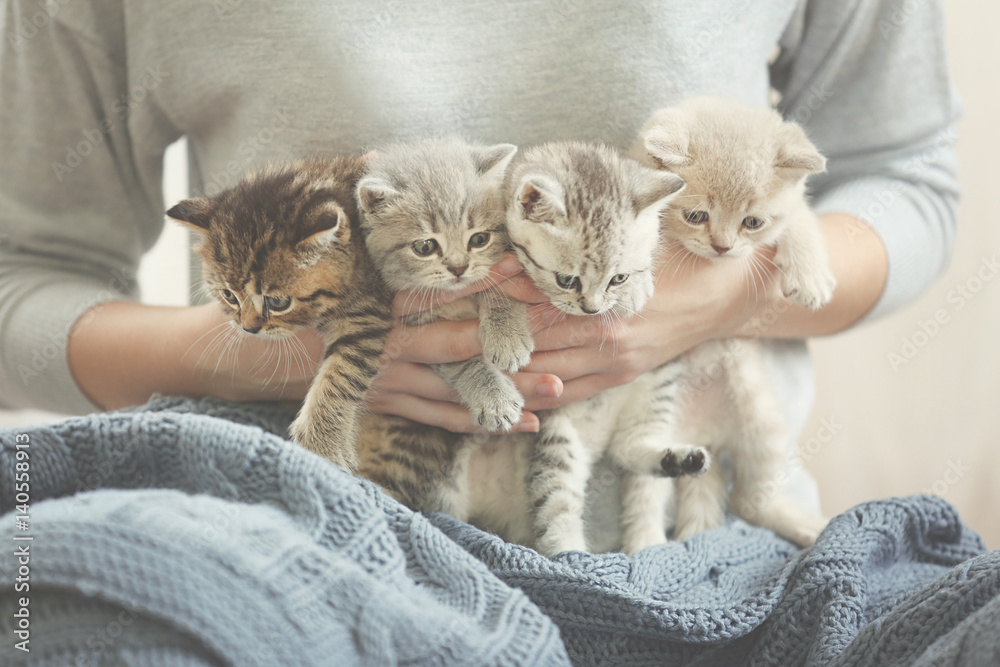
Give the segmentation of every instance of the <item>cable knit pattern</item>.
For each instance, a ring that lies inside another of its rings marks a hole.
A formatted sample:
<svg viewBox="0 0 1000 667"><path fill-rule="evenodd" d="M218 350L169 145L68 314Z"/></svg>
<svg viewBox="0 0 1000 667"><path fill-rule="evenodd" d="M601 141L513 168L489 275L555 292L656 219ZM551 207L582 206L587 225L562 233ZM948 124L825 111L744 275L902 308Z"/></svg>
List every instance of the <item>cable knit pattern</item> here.
<svg viewBox="0 0 1000 667"><path fill-rule="evenodd" d="M291 415L267 406L236 405L213 400L158 399L138 410L91 416L30 429L31 501L31 542L31 654L13 650L13 615L18 601L8 586L0 598L0 665L340 665L361 664L458 665L673 664L726 665L1000 665L1000 552L989 552L943 500L923 496L866 503L834 519L812 550L799 551L769 532L734 520L729 527L641 552L637 555L564 553L549 560L443 515L415 515L363 481L281 438ZM13 545L14 434L1 430L0 475L0 538ZM17 562L9 555L0 560L4 582L14 578Z"/></svg>

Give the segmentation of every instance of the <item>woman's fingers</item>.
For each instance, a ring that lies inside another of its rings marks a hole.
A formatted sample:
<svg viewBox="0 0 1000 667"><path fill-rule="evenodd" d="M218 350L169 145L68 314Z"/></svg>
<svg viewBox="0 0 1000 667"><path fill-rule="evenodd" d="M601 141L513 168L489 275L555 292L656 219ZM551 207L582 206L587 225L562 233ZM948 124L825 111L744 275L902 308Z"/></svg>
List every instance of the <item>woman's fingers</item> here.
<svg viewBox="0 0 1000 667"><path fill-rule="evenodd" d="M550 410L571 403L589 398L605 390L623 383L618 376L601 373L594 373L566 382L562 393L559 397L547 398L542 397L532 398L527 398L525 409L531 411Z"/></svg>
<svg viewBox="0 0 1000 667"><path fill-rule="evenodd" d="M382 367L372 387L371 395L378 393L406 393L430 400L456 403L460 402L459 396L436 372L427 365L407 362L398 362Z"/></svg>
<svg viewBox="0 0 1000 667"><path fill-rule="evenodd" d="M404 361L429 364L447 363L464 360L483 353L478 334L478 322L473 320L458 322L449 322L443 321L415 327L397 326L391 333L387 341L383 355L383 361Z"/></svg>
<svg viewBox="0 0 1000 667"><path fill-rule="evenodd" d="M486 433L484 429L473 420L468 410L461 405L445 401L434 401L403 393L379 393L369 396L369 406L372 411L379 414L390 414L403 417L424 424L434 426L458 433ZM531 413L523 413L521 421L514 427L513 432L538 432L538 417Z"/></svg>
<svg viewBox="0 0 1000 667"><path fill-rule="evenodd" d="M513 299L535 304L547 302L547 298L539 291L525 274L513 253L508 253L492 267L487 277L474 283L463 289L454 291L415 292L405 291L397 294L393 303L393 315L398 318L431 309L437 306L453 302L466 296L493 288L499 289Z"/></svg>

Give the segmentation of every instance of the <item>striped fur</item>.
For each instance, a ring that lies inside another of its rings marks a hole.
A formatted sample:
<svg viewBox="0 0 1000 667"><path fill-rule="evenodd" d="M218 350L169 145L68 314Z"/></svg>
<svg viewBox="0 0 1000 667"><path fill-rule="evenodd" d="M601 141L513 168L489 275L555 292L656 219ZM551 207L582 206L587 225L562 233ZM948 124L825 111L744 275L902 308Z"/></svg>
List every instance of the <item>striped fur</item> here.
<svg viewBox="0 0 1000 667"><path fill-rule="evenodd" d="M629 500L642 495L642 484L655 486L668 476L699 474L709 466L707 451L676 443L673 434L680 364L669 363L626 384L604 392L592 398L541 414L541 433L537 436L507 436L476 449L470 463L471 515L473 522L510 540L530 544L543 553L587 549L583 520L585 491L594 463L606 454L630 480L623 498L624 549L629 552L665 539L665 515L640 515L629 507ZM601 146L563 142L529 149L512 167L507 182L508 232L527 273L556 306L569 314L594 316L595 325L610 328L614 317L630 317L640 312L653 292L653 273L658 244L658 216L684 184L681 179L656 173ZM660 488L661 505L667 500Z"/></svg>
<svg viewBox="0 0 1000 667"><path fill-rule="evenodd" d="M249 175L235 186L216 195L186 200L169 210L167 215L194 230L200 238L197 245L209 289L233 315L234 323L247 332L282 340L298 329L311 326L321 330L326 346L323 360L290 432L296 443L347 468L357 468L356 439L365 394L374 378L391 324L391 293L378 277L364 247L353 189L363 170L358 157L327 158L317 158L272 165ZM285 298L291 299L287 308L272 305Z"/></svg>
<svg viewBox="0 0 1000 667"><path fill-rule="evenodd" d="M455 138L379 147L358 187L358 199L363 210L367 246L383 277L394 290L409 290L415 299L428 299L436 292L460 290L484 278L507 247L502 192L503 176L516 148L508 144L487 147L468 144ZM434 366L434 370L452 386L480 424L492 431L510 430L520 419L524 400L506 371L515 371L529 361L533 345L522 304L510 302L501 292L488 291L405 318L405 325L419 325L441 320L480 319L480 338L486 354L465 361ZM444 511L467 519L466 467L470 453L469 442L450 432L395 417L370 415L365 421L359 445L361 460L360 473L376 482L401 502L415 509ZM420 253L421 243L432 243L430 252Z"/></svg>

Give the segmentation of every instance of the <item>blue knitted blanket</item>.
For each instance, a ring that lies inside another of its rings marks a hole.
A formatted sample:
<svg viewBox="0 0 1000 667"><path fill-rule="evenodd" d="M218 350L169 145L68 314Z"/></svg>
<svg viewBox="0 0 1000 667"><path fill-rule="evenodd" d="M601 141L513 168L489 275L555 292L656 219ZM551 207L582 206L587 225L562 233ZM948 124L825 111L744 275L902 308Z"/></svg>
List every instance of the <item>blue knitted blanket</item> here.
<svg viewBox="0 0 1000 667"><path fill-rule="evenodd" d="M1000 665L1000 552L988 552L946 502L926 495L867 503L835 518L812 549L800 551L771 533L733 520L730 527L628 556L564 553L550 560L443 515L424 516L410 512L367 483L280 438L291 416L268 406L244 406L209 400L158 399L138 410L95 415L31 429L0 431L0 538L6 546L1 558L0 665L463 665L668 664L737 665Z"/></svg>

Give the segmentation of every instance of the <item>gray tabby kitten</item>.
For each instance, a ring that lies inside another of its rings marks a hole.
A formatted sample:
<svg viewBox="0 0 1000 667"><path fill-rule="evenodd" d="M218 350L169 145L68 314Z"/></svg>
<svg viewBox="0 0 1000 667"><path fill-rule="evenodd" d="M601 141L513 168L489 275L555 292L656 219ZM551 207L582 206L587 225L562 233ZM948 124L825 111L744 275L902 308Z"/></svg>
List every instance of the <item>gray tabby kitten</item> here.
<svg viewBox="0 0 1000 667"><path fill-rule="evenodd" d="M313 158L271 166L249 174L233 187L210 197L198 197L179 202L166 215L194 231L208 287L225 309L232 313L234 326L240 332L285 341L302 327L318 327L326 344L324 358L291 430L296 443L349 469L358 467L354 443L364 395L378 370L378 362L391 327L391 294L379 279L365 251L353 191L363 166L357 157Z"/></svg>
<svg viewBox="0 0 1000 667"><path fill-rule="evenodd" d="M615 464L627 471L623 500L623 548L630 553L647 542L647 524L655 524L664 542L665 517L644 518L629 510L636 493L646 493L642 480L703 473L709 465L708 453L700 448L674 444L674 404L682 366L670 362L628 384L610 389L593 398L540 414L542 425L539 435L492 438L473 453L468 484L474 491L466 514L472 522L517 543L530 544L543 554L587 549L584 533L584 495L593 464L607 452ZM595 315L606 325L615 317L630 317L641 312L654 290L654 266L659 247L658 217L684 185L682 178L646 168L604 146L572 142L543 145L527 151L512 168L507 183L507 227L512 243L527 274L560 310L572 315Z"/></svg>
<svg viewBox="0 0 1000 667"><path fill-rule="evenodd" d="M481 146L452 139L422 141L379 148L356 190L363 212L367 247L382 276L392 289L413 291L423 299L439 291L457 291L485 278L507 248L502 187L506 169L517 148L511 144ZM479 424L492 431L509 430L520 420L524 401L512 379L504 372L514 372L529 362L534 343L527 323L525 305L511 301L498 291L486 291L406 317L404 324L418 325L440 320L479 319L480 337L485 354L462 362L434 365L434 369L454 388ZM400 501L413 508L462 514L464 492L456 480L463 478L468 455L459 444L462 436L397 417L369 415L361 439L361 474L378 483Z"/></svg>
<svg viewBox="0 0 1000 667"><path fill-rule="evenodd" d="M784 294L806 307L817 309L831 300L836 281L829 267L817 217L810 209L804 193L806 176L824 170L826 161L797 125L783 121L777 112L765 108L744 106L722 98L695 98L655 114L646 126L634 153L646 162L684 178L688 188L661 220L667 238L688 252L715 261L744 261L751 272L755 249L776 244L774 262L781 272L781 284ZM705 342L686 354L686 440L706 446L716 457L727 456L732 468L732 488L729 492L723 466L715 466L700 479L677 479L675 539L681 539L724 524L726 507L751 523L764 526L801 545L811 545L827 521L793 504L777 490L787 467L787 434L782 408L764 371L757 340L725 340ZM649 507L662 502L650 496Z"/></svg>

